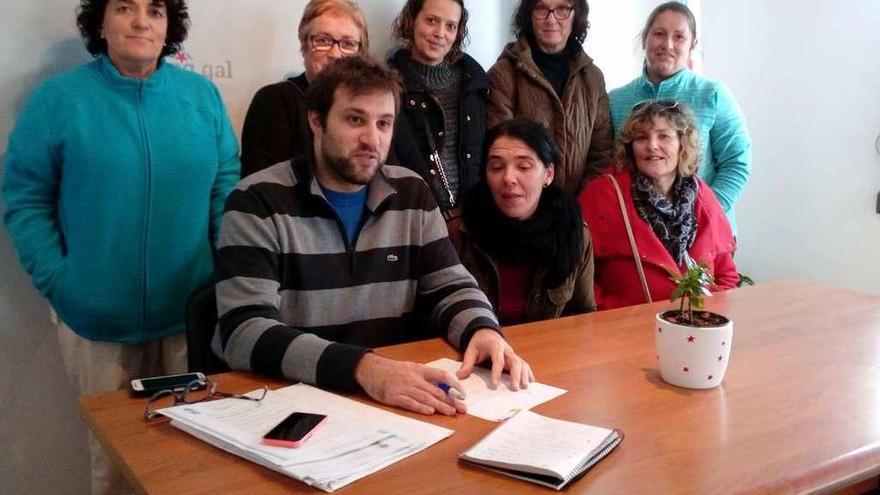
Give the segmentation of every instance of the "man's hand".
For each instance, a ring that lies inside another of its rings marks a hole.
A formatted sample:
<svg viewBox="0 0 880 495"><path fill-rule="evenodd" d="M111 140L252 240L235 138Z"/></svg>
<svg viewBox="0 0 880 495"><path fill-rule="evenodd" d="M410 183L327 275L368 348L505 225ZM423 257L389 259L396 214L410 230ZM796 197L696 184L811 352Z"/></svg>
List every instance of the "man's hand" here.
<svg viewBox="0 0 880 495"><path fill-rule="evenodd" d="M485 328L476 331L470 341L463 358L462 366L456 374L461 379L467 378L471 373L475 365L490 358L492 363L491 378L493 386L497 387L500 383L503 370L508 370L511 380L512 389L517 390L528 387L528 383L534 380L534 375L528 363L518 356L504 338L495 330Z"/></svg>
<svg viewBox="0 0 880 495"><path fill-rule="evenodd" d="M355 379L370 397L382 403L428 415L436 413L450 416L466 412L466 406L462 401L448 397L436 384L444 383L459 391L464 398L465 390L452 373L418 364L384 358L373 353L367 353L361 360L355 370Z"/></svg>

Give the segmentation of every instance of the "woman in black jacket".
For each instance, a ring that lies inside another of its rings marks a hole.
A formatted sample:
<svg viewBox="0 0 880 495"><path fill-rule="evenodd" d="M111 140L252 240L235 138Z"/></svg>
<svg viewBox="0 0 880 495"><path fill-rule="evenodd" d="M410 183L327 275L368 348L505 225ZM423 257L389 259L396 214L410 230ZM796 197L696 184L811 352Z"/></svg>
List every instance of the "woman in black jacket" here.
<svg viewBox="0 0 880 495"><path fill-rule="evenodd" d="M419 173L431 186L441 210L448 216L458 205L459 196L469 187L480 180L479 171L485 128L488 81L484 70L473 58L462 52L462 46L466 39L468 14L462 0L408 0L394 23L394 36L402 46L388 62L403 75L405 89L392 143L388 163L407 167Z"/></svg>
<svg viewBox="0 0 880 495"><path fill-rule="evenodd" d="M255 95L248 110L243 124L241 157L243 177L295 156L311 152L313 144L313 137L307 121L305 95L310 82L332 62L342 57L368 53L369 45L368 32L364 16L357 4L349 0L310 0L306 6L298 29L298 33L305 69L303 74L261 88Z"/></svg>

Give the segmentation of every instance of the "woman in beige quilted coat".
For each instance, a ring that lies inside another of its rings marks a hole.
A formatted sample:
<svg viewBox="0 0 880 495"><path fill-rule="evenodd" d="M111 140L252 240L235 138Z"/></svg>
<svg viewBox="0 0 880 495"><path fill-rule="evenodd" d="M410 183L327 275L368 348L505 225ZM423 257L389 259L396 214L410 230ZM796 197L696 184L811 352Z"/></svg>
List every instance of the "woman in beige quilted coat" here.
<svg viewBox="0 0 880 495"><path fill-rule="evenodd" d="M586 0L522 0L513 18L518 40L507 45L495 64L489 71L490 89L488 109L488 128L509 119L521 117L540 122L548 131L563 155L554 181L576 197L586 182L603 172L610 163L613 153L613 137L609 114L608 98L602 73L582 48L589 25L588 18L589 8Z"/></svg>

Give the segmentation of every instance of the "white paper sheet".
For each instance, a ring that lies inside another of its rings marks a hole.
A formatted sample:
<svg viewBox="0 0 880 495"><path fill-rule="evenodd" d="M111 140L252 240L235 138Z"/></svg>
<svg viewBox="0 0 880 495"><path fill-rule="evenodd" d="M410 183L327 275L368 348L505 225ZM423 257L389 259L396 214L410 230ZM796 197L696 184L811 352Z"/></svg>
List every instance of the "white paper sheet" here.
<svg viewBox="0 0 880 495"><path fill-rule="evenodd" d="M564 394L567 390L535 382L530 383L528 388L517 391L512 390L509 374L502 375L502 382L495 390L491 389L491 371L481 368L475 368L472 374L466 379L460 381L465 389L466 395L465 403L469 414L486 420L498 422L510 417L522 410L526 410ZM425 364L431 367L448 371L454 374L461 367L461 362L446 358L442 358Z"/></svg>

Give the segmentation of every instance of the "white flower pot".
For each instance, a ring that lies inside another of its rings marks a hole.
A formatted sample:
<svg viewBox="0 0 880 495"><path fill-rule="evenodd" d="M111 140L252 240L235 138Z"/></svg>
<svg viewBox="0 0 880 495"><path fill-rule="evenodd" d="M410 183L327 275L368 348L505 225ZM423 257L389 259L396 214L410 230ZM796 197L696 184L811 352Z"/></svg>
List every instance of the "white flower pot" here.
<svg viewBox="0 0 880 495"><path fill-rule="evenodd" d="M730 320L720 326L706 327L687 326L669 322L662 318L663 313L658 313L656 317L655 340L659 371L663 380L670 384L682 387L696 389L705 389L718 386L723 380L728 364L732 344L733 324Z"/></svg>

